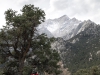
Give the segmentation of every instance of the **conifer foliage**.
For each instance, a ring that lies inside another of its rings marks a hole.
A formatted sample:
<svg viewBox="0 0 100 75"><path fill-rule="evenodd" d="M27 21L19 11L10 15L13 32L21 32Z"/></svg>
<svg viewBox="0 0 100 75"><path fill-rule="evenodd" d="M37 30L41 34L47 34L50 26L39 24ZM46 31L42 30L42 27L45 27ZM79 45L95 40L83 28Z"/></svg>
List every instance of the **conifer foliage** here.
<svg viewBox="0 0 100 75"><path fill-rule="evenodd" d="M42 34L43 35L38 35L36 27L43 22L45 18L45 14L43 10L39 9L38 7L34 7L34 5L29 4L31 5L26 5L22 8L21 12L22 12L21 14L17 14L17 11L11 10L13 9L8 9L5 13L6 25L2 30L1 28L0 35L0 53L1 57L5 59L2 63L4 63L6 68L5 73L10 70L11 73L18 75L23 75L25 67L26 65L31 66L30 69L34 68L32 67L34 66L43 72L52 73L58 73L56 69L60 67L57 64L57 63L60 59L58 54L57 51L51 49L51 41L55 40L52 38L47 38L46 35ZM11 75L13 75L12 74L8 74ZM56 72L53 72L54 71Z"/></svg>

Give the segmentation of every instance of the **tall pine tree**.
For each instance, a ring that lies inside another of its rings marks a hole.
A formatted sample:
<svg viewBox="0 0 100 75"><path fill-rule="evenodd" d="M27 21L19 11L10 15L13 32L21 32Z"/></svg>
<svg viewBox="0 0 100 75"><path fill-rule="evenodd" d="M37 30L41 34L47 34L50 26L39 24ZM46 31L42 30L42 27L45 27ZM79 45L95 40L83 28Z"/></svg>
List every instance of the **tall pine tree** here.
<svg viewBox="0 0 100 75"><path fill-rule="evenodd" d="M44 34L40 35L37 34L37 29L36 27L44 21L45 17L44 18L45 14L44 11L38 8L39 7L34 7L34 5L33 5L29 4L31 5L26 5L22 8L21 12L22 12L21 14L17 14L17 11L10 9L5 12L6 24L2 30L1 28L0 37L0 49L2 57L5 59L7 70L10 69L10 71L16 72L17 75L23 75L23 73L26 61L30 66L34 66L43 72L52 73L58 73L57 71L59 67L57 64L57 63L59 60L59 56L57 52L57 51L51 49L51 43L52 39L47 38Z"/></svg>

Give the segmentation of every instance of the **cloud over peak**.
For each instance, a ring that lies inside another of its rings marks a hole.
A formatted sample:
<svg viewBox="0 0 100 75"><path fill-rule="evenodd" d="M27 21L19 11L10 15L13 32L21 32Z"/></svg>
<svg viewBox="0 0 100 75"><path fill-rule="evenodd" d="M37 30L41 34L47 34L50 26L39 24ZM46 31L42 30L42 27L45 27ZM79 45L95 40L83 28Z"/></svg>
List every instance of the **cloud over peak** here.
<svg viewBox="0 0 100 75"><path fill-rule="evenodd" d="M7 9L11 8L15 10L19 11L22 7L23 6L26 4L31 4L35 5L35 6L40 8L44 10L46 14L46 18L48 19L52 19L57 18L63 15L67 15L72 18L73 17L75 17L80 20L85 20L90 19L95 22L98 23L100 23L100 16L99 18L100 14L100 0L9 0L11 1L5 0L1 0L0 2L0 6L2 10L0 13L1 19L1 21L2 19L1 24L5 24L3 23L4 21L4 13Z"/></svg>

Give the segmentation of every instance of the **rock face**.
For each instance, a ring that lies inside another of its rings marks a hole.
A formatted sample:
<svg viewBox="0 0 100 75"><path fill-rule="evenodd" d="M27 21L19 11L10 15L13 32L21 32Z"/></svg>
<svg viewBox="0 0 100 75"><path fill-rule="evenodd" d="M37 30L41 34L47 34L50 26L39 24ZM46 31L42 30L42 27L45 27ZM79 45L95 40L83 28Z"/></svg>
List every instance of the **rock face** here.
<svg viewBox="0 0 100 75"><path fill-rule="evenodd" d="M81 24L81 21L80 21L75 18L70 19L68 16L65 15L59 18L51 20L53 19L50 19L48 20L43 23L38 27L40 32L42 33L46 33L49 37L51 36L52 38L52 36L58 38L56 37L61 37L65 39L66 40L71 38L76 34L74 33L73 35L73 33L76 29L80 22ZM53 35L51 35L51 34L52 34Z"/></svg>
<svg viewBox="0 0 100 75"><path fill-rule="evenodd" d="M63 72L59 75L71 75L71 74L68 70L68 68L64 68L63 62L61 61L57 64L61 65L61 68L60 68L62 71Z"/></svg>

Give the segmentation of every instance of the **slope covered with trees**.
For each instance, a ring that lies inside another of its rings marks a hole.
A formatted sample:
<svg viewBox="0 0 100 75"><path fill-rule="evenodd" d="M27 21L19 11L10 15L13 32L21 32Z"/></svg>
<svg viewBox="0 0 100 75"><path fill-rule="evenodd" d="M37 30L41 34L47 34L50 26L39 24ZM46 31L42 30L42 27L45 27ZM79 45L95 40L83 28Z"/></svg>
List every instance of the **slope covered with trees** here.
<svg viewBox="0 0 100 75"><path fill-rule="evenodd" d="M92 66L98 66L100 63L100 26L95 24L96 23L91 22L91 23L87 25L89 26L85 28L84 31L82 31L78 34L69 40L65 42L67 43L65 44L64 44L66 48L64 51L63 57L64 59L63 58L65 65L66 63L66 68L67 66L72 73L73 73L80 69L83 69L88 68Z"/></svg>

